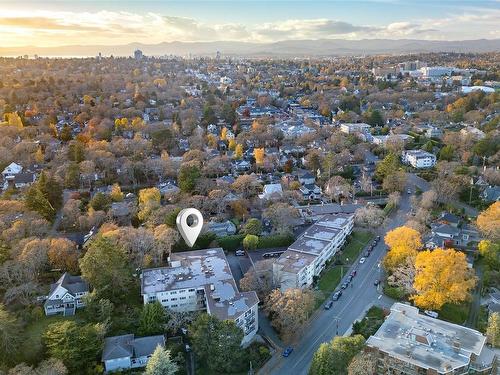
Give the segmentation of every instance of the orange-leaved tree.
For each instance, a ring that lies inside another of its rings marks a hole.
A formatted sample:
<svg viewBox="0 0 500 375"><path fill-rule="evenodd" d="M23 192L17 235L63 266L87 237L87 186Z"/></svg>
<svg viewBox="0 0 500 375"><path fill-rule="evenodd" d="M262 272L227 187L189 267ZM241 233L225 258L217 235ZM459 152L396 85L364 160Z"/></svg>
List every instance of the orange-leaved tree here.
<svg viewBox="0 0 500 375"><path fill-rule="evenodd" d="M476 283L476 278L473 271L468 267L465 254L461 252L450 249L438 248L432 251L427 250L419 253L416 257L415 263L416 271L414 286L416 294L411 297L418 307L426 309L440 309L445 303L459 303L468 299L471 291L474 287Z"/></svg>
<svg viewBox="0 0 500 375"><path fill-rule="evenodd" d="M481 232L488 238L494 241L500 241L500 202L498 201L488 207L485 211L481 212L477 219L477 225Z"/></svg>
<svg viewBox="0 0 500 375"><path fill-rule="evenodd" d="M419 232L407 226L401 226L387 233L384 239L385 243L389 247L389 251L384 259L384 265L386 269L391 270L415 257L418 249L422 246L421 236Z"/></svg>

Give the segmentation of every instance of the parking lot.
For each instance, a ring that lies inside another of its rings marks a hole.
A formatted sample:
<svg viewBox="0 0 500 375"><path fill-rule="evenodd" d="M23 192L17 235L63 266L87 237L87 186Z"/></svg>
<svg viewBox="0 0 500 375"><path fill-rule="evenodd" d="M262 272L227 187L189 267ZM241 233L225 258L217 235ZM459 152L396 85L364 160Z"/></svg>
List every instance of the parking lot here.
<svg viewBox="0 0 500 375"><path fill-rule="evenodd" d="M282 247L280 248L273 248L259 249L248 251L247 253L251 260L254 264L259 261L265 259L264 254L279 253L286 251L287 247ZM272 257L268 257L267 259L272 259Z"/></svg>

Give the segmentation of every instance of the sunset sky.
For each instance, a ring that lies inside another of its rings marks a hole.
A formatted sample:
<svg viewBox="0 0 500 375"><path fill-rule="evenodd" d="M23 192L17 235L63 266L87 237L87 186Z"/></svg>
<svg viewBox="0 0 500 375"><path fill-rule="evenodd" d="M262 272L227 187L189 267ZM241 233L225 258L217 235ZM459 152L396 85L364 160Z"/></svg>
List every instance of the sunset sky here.
<svg viewBox="0 0 500 375"><path fill-rule="evenodd" d="M46 46L98 44L108 45L125 44L133 42L152 43L175 41L218 41L223 40L257 42L270 42L279 40L336 38L347 39L380 38L399 39L403 38L440 40L489 39L500 38L500 1L452 1L448 0L432 1L373 0L369 1L241 1L237 0L225 1L97 1L61 0L57 1L0 1L0 47L27 46Z"/></svg>

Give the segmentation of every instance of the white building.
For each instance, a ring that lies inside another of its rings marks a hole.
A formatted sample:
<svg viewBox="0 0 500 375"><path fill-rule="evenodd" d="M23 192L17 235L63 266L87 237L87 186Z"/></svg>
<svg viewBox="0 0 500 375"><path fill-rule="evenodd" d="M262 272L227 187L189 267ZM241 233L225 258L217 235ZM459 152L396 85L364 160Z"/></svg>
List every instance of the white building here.
<svg viewBox="0 0 500 375"><path fill-rule="evenodd" d="M22 166L13 162L14 163L9 164L2 172L2 177L3 175L4 180L12 180L18 174L22 172L23 168Z"/></svg>
<svg viewBox="0 0 500 375"><path fill-rule="evenodd" d="M371 128L372 127L368 124L364 123L345 123L340 125L340 130L345 133L348 134L359 133L363 133L368 132Z"/></svg>
<svg viewBox="0 0 500 375"><path fill-rule="evenodd" d="M423 168L429 168L433 167L436 163L436 157L434 154L427 152L423 150L409 150L407 151L403 151L403 163L408 164L418 169Z"/></svg>
<svg viewBox="0 0 500 375"><path fill-rule="evenodd" d="M347 237L352 231L354 224L354 215L339 213L322 216L324 217L307 229L277 260L273 265L273 277L276 284L280 285L280 289L284 291L291 288L305 288L312 285L314 276L318 276L324 268L327 261L341 249L345 242Z"/></svg>
<svg viewBox="0 0 500 375"><path fill-rule="evenodd" d="M260 199L265 199L280 198L283 194L283 192L282 187L280 183L275 183L277 184L268 184L264 185L262 194L258 194Z"/></svg>
<svg viewBox="0 0 500 375"><path fill-rule="evenodd" d="M50 292L47 299L44 304L44 310L46 315L62 314L65 316L69 316L74 315L77 308L84 307L84 302L82 298L89 293L89 285L79 276L73 276L67 273L64 273L57 282L51 285Z"/></svg>
<svg viewBox="0 0 500 375"><path fill-rule="evenodd" d="M445 76L450 76L453 71L453 68L448 67L432 66L430 67L423 67L419 70L423 73L423 78L435 78Z"/></svg>
<svg viewBox="0 0 500 375"><path fill-rule="evenodd" d="M258 298L255 292L239 292L222 248L211 248L211 249L174 253L169 257L170 267L143 270L141 277L141 293L145 304L158 301L166 308L176 311L200 311L205 310L208 314L213 315L222 320L232 320L244 331L243 345L251 341L258 329Z"/></svg>

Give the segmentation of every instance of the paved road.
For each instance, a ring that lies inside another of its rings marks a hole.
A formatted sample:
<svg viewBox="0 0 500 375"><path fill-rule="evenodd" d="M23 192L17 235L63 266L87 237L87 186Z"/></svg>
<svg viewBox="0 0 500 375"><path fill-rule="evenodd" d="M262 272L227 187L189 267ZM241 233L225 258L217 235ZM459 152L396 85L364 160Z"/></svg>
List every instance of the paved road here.
<svg viewBox="0 0 500 375"><path fill-rule="evenodd" d="M292 345L294 349L293 353L287 358L282 357L278 352L258 374L296 375L303 375L307 374L313 355L321 343L330 341L337 335L343 335L349 331L354 321L362 318L371 305L389 307L393 301L383 295L374 285L374 281L380 278L382 270L378 265L385 254L385 245L381 240L364 264L357 262L352 266L359 270L353 281L353 286L346 289L339 301L334 302L334 306L329 310L320 309L310 321L298 343ZM381 237L388 231L402 225L406 222L408 213L410 209L410 199L408 194L403 194L398 211L390 217L385 226L378 231ZM414 191L415 185L426 191L426 186L414 177L409 176L408 185Z"/></svg>

